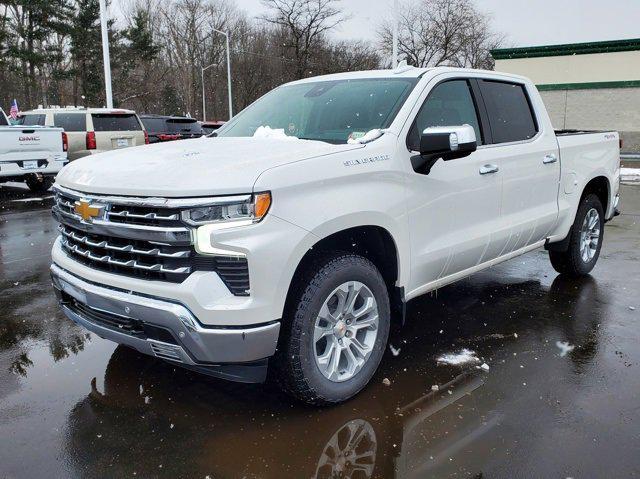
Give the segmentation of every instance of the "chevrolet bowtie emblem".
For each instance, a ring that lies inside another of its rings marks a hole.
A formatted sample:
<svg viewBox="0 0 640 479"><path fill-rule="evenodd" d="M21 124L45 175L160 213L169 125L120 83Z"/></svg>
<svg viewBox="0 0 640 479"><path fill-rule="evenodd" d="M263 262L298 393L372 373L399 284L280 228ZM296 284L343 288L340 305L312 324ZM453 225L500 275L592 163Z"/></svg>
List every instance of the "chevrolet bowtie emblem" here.
<svg viewBox="0 0 640 479"><path fill-rule="evenodd" d="M74 210L83 220L88 222L97 217L101 216L104 206L100 205L95 206L91 204L88 200L82 199L75 202L74 205Z"/></svg>

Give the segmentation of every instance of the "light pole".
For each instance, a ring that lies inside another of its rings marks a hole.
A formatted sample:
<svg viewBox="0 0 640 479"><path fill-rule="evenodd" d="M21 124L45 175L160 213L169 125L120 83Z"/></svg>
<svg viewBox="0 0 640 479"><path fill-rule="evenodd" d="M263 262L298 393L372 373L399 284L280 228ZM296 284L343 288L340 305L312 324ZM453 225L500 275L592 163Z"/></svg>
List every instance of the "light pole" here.
<svg viewBox="0 0 640 479"><path fill-rule="evenodd" d="M203 117L203 121L206 121L206 107L205 94L204 73L206 70L218 64L216 62L205 67L202 67L201 70L202 93L202 99Z"/></svg>
<svg viewBox="0 0 640 479"><path fill-rule="evenodd" d="M103 56L104 74L105 79L106 101L108 109L113 107L110 61L109 47L107 23L107 13L105 0L99 0L100 15Z"/></svg>
<svg viewBox="0 0 640 479"><path fill-rule="evenodd" d="M230 58L230 48L229 37L228 33L216 29L212 29L214 32L225 36L226 42L226 57L227 69L228 91L228 98L229 120L233 117L232 96L231 71ZM203 103L203 121L206 121L205 93L204 75L204 71L217 64L216 63L201 68L202 91Z"/></svg>
<svg viewBox="0 0 640 479"><path fill-rule="evenodd" d="M393 28L393 44L392 48L393 52L392 54L393 58L392 61L393 69L396 69L398 65L398 19L399 15L398 8L398 0L394 0Z"/></svg>

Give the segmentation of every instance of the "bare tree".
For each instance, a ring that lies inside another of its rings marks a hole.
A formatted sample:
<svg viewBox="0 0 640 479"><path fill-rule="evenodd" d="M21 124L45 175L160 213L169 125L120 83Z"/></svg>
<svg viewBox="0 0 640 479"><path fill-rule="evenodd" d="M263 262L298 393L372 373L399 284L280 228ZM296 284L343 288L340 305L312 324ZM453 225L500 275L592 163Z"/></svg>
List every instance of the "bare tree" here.
<svg viewBox="0 0 640 479"><path fill-rule="evenodd" d="M491 67L490 49L498 46L502 41L502 37L492 32L489 23L490 18L477 10L471 0L410 0L402 4L398 13L399 19L399 54L405 57L409 64L420 67L445 65L478 68ZM381 27L379 40L384 52L390 53L392 48L393 25L386 21Z"/></svg>
<svg viewBox="0 0 640 479"><path fill-rule="evenodd" d="M325 33L338 25L346 19L335 6L337 0L262 0L263 4L274 12L269 16L261 17L266 21L281 28L286 35L286 46L293 51L293 57L296 61L295 70L297 78L302 78L307 74L313 52L322 42Z"/></svg>

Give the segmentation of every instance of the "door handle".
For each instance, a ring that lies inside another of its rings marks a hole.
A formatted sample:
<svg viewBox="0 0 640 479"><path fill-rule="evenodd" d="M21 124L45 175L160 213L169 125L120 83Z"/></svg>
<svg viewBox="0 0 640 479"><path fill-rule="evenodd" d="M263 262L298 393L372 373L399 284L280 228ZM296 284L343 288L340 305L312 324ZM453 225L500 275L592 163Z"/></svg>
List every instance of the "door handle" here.
<svg viewBox="0 0 640 479"><path fill-rule="evenodd" d="M486 164L479 169L479 174L484 175L498 172L499 170L498 166L493 164Z"/></svg>
<svg viewBox="0 0 640 479"><path fill-rule="evenodd" d="M555 163L557 160L557 156L553 154L545 155L545 156L543 160L543 164L548 164Z"/></svg>

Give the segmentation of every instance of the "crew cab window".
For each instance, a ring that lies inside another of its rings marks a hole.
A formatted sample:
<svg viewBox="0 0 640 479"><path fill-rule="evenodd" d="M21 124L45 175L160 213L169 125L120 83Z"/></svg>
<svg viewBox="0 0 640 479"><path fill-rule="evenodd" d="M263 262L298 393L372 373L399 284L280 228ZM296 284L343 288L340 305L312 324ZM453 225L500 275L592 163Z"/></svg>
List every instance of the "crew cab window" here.
<svg viewBox="0 0 640 479"><path fill-rule="evenodd" d="M67 132L81 132L86 131L86 113L55 113L54 116L54 126L63 128Z"/></svg>
<svg viewBox="0 0 640 479"><path fill-rule="evenodd" d="M21 116L19 120L19 125L32 126L45 126L45 114L26 114Z"/></svg>
<svg viewBox="0 0 640 479"><path fill-rule="evenodd" d="M3 112L0 109L0 126L4 126L8 125L7 121Z"/></svg>
<svg viewBox="0 0 640 479"><path fill-rule="evenodd" d="M480 87L487 110L494 144L499 143L528 140L536 135L538 130L536 121L527 94L523 85L499 81L480 80Z"/></svg>
<svg viewBox="0 0 640 479"><path fill-rule="evenodd" d="M95 132L134 131L142 130L142 127L135 114L92 114L92 119Z"/></svg>
<svg viewBox="0 0 640 479"><path fill-rule="evenodd" d="M423 104L409 133L407 144L412 151L419 151L420 133L429 127L438 126L456 126L468 124L474 128L478 145L482 144L482 134L479 124L477 111L468 80L452 80L438 84L431 92Z"/></svg>

